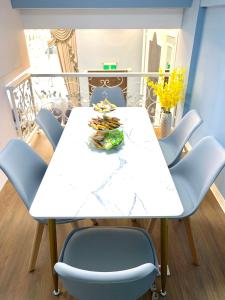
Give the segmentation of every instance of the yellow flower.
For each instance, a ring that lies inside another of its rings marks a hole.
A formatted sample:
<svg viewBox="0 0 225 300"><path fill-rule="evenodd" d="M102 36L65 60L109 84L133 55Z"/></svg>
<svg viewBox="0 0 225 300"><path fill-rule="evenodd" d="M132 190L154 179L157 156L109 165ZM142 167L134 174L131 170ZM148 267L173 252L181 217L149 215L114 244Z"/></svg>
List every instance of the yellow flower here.
<svg viewBox="0 0 225 300"><path fill-rule="evenodd" d="M170 111L171 108L175 107L178 103L179 101L183 100L184 96L185 82L184 84L185 78L185 69L181 68L175 68L169 75L168 83L164 75L162 69L159 70L159 77L158 82L155 83L149 79L147 79L147 85L153 89L156 96L158 96L160 103L161 107L166 111Z"/></svg>

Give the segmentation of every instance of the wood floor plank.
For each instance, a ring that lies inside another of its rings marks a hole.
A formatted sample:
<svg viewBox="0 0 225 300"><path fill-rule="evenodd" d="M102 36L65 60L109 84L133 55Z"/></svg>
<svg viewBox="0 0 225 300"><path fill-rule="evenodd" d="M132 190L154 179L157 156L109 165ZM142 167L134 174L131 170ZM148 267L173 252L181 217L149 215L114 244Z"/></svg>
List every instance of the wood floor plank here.
<svg viewBox="0 0 225 300"><path fill-rule="evenodd" d="M199 257L200 266L196 267L191 264L192 260L184 228L183 222L173 221L169 222L169 260L171 275L167 281L167 290L168 294L165 300L225 300L225 219L224 214L215 200L211 192L209 192L197 213L191 217L193 232ZM29 274L28 269L30 254L36 223L29 215L11 184L7 183L0 194L0 209L1 213L0 226L0 299L9 300L51 300L56 299L52 294L52 282L50 268L49 249L46 229L44 232L35 272ZM39 134L34 141L33 146L38 153L47 161L51 159L52 151L51 146L42 134ZM57 225L59 250L60 251L63 242L67 235L71 230L71 224ZM132 223L128 220L100 220L100 225L131 225ZM159 241L159 222L157 222L152 234L158 253L158 257L160 257ZM74 299L65 292L58 299L65 300L70 300ZM138 226L147 226L147 220L137 220ZM92 225L90 221L79 221L79 226ZM146 296L140 300L146 300L150 298ZM61 283L60 286L63 291Z"/></svg>

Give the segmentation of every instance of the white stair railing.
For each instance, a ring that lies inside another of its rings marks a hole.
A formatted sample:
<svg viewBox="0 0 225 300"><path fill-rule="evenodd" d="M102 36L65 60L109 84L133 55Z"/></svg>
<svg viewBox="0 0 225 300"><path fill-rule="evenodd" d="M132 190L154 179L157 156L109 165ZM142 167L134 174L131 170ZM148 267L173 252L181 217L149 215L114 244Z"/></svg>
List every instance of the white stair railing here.
<svg viewBox="0 0 225 300"><path fill-rule="evenodd" d="M149 73L137 72L123 72L119 73L97 72L84 72L82 73L35 74L25 74L9 84L6 88L8 93L16 129L20 138L27 139L31 135L35 128L35 124L34 120L37 113L41 107L45 107L52 111L61 123L66 123L70 111L74 104L74 98L76 98L76 105L83 106L89 106L90 102L90 94L96 86L91 83L90 78L104 78L99 81L97 86L110 87L118 86L122 88L126 99L127 106L141 106L147 109L151 120L154 126L159 126L161 109L153 90L146 83L146 78L157 79L160 73L147 72ZM70 81L80 83L75 94L68 93L67 85ZM124 79L126 79L126 84L124 88ZM167 72L164 76L170 76ZM110 80L112 77L114 84Z"/></svg>

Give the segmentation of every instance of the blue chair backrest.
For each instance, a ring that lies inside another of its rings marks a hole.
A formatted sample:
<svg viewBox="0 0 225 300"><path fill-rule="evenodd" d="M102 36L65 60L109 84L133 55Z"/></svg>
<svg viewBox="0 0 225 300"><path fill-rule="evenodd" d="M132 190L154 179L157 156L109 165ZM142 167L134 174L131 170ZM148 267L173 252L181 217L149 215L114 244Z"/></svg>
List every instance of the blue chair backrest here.
<svg viewBox="0 0 225 300"><path fill-rule="evenodd" d="M159 142L167 162L168 166L170 167L179 161L180 156L183 149L183 148L194 132L201 124L203 122L201 118L196 110L191 110L184 116L176 127L171 134L166 137L159 140Z"/></svg>
<svg viewBox="0 0 225 300"><path fill-rule="evenodd" d="M93 90L90 101L91 106L92 104L96 104L106 98L112 103L119 107L125 107L126 105L124 95L120 87L114 87L110 88L106 87L97 87Z"/></svg>
<svg viewBox="0 0 225 300"><path fill-rule="evenodd" d="M44 132L51 144L54 150L55 150L59 140L61 136L63 131L63 127L61 125L53 115L51 112L46 109L41 109L36 117L35 121Z"/></svg>
<svg viewBox="0 0 225 300"><path fill-rule="evenodd" d="M166 137L161 139L162 141L165 140L171 141L175 147L181 151L186 142L187 142L193 133L200 125L203 122L200 116L196 110L190 110L180 121L173 131L170 135Z"/></svg>
<svg viewBox="0 0 225 300"><path fill-rule="evenodd" d="M0 167L6 175L13 185L23 201L27 208L29 209L40 184L47 168L47 165L38 154L31 149L24 141L17 139L12 139L0 153Z"/></svg>
<svg viewBox="0 0 225 300"><path fill-rule="evenodd" d="M158 272L156 268L153 264L149 263L144 264L131 269L112 272L97 272L84 270L75 268L63 263L56 263L55 269L62 279L65 287L68 292L80 300L126 300L133 300L137 299L149 290L149 289L153 283Z"/></svg>

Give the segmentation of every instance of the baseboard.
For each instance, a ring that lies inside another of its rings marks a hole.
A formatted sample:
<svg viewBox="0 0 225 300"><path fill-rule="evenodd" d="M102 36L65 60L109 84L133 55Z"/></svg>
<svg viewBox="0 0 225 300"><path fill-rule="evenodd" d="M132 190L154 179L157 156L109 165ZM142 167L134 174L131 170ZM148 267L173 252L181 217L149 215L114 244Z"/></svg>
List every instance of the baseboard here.
<svg viewBox="0 0 225 300"><path fill-rule="evenodd" d="M215 183L213 183L210 189L213 194L219 205L225 214L225 200L223 196L219 190ZM189 142L185 145L185 149L189 152L192 148L192 147Z"/></svg>

